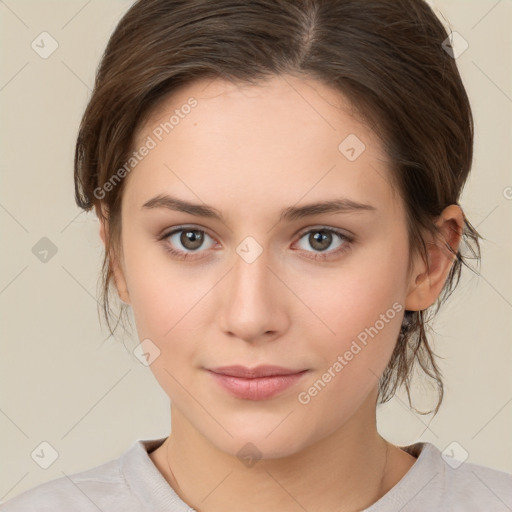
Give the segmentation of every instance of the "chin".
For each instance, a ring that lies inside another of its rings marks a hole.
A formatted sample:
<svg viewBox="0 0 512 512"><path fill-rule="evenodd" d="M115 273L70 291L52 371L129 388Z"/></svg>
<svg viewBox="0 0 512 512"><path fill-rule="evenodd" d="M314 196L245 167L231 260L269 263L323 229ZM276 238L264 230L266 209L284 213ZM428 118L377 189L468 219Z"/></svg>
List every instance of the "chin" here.
<svg viewBox="0 0 512 512"><path fill-rule="evenodd" d="M270 428L260 429L247 427L236 433L232 430L228 429L234 437L224 436L220 439L209 437L209 441L219 450L231 456L239 458L242 463L249 467L256 464L258 460L267 460L284 458L291 456L309 446L313 441L307 437L307 433L302 430L300 432L300 439L293 436L290 427L279 427L275 431L275 425ZM298 428L293 429L297 432Z"/></svg>

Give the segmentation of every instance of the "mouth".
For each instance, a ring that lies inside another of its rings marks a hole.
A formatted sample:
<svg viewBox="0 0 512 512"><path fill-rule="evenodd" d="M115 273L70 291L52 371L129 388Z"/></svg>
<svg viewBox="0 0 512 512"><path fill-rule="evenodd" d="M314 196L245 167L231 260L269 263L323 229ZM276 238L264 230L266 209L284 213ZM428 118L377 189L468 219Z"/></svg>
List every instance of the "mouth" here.
<svg viewBox="0 0 512 512"><path fill-rule="evenodd" d="M285 375L292 375L307 371L306 369L291 369L283 367L270 365L263 365L253 368L249 368L239 365L234 365L232 366L228 366L213 368L209 368L208 370L218 374L235 377L244 378L252 378L269 377Z"/></svg>
<svg viewBox="0 0 512 512"><path fill-rule="evenodd" d="M307 369L293 369L276 366L261 366L254 368L249 368L237 365L207 369L217 383L225 390L235 397L247 400L263 400L271 398L279 394L299 382L309 370Z"/></svg>

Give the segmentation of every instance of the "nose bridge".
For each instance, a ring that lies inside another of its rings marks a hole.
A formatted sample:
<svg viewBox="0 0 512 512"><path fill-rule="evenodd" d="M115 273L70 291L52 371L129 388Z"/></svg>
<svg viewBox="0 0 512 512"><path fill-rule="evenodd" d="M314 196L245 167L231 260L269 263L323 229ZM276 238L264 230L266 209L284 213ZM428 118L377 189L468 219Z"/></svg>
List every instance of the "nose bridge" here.
<svg viewBox="0 0 512 512"><path fill-rule="evenodd" d="M257 250L249 244L243 243L237 249L237 255L234 261L234 266L232 274L233 285L232 296L239 295L243 297L247 295L246 299L252 298L256 300L261 300L268 294L269 280L269 274L271 274L268 268L269 260L267 251L256 252Z"/></svg>
<svg viewBox="0 0 512 512"><path fill-rule="evenodd" d="M248 341L253 340L268 332L276 333L283 328L283 320L286 316L284 310L284 303L280 298L279 281L270 269L269 252L265 249L252 237L247 237L237 247L233 262L233 267L228 279L229 283L225 299L221 301L222 309L219 314L222 329Z"/></svg>

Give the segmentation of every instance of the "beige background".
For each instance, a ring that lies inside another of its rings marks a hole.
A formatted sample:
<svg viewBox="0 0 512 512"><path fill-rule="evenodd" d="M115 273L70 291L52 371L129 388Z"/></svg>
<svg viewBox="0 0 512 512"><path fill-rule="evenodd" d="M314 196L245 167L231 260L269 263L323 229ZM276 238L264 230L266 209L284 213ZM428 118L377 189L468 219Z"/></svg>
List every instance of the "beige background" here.
<svg viewBox="0 0 512 512"><path fill-rule="evenodd" d="M95 217L80 212L74 203L72 163L76 130L92 86L95 70L108 37L131 1L39 1L0 0L2 62L0 80L2 186L0 190L0 219L2 231L0 298L2 329L0 417L1 439L1 467L0 500L6 500L39 483L94 466L118 456L137 439L164 437L171 429L167 398L150 373L132 353L137 339L111 340L99 324L95 298L102 251ZM467 271L460 287L435 324L437 350L445 359L440 362L446 378L446 399L436 418L411 413L401 395L379 409L380 432L392 442L404 445L420 440L431 441L443 450L456 440L469 455L467 460L512 472L512 386L511 367L512 295L511 291L512 163L512 2L508 0L437 0L436 4L454 29L469 43L469 47L457 60L475 112L476 142L473 172L461 202L468 216L484 236L482 275L479 279ZM48 31L60 46L51 56L44 60L30 46L42 31ZM45 440L55 448L59 456L48 469L42 469L30 456ZM56 246L57 253L43 264L31 250L45 236Z"/></svg>

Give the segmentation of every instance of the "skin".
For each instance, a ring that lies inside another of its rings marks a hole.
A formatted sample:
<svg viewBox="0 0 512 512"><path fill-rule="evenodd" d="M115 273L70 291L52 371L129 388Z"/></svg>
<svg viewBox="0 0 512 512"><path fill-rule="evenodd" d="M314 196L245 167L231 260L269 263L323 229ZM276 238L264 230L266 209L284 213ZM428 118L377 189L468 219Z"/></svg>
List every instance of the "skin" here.
<svg viewBox="0 0 512 512"><path fill-rule="evenodd" d="M388 321L373 339L307 404L298 402L298 393L308 390L367 327L371 326L396 303L409 310L422 310L436 302L454 259L441 244L429 244L430 272L421 257L413 257L411 272L407 272L410 257L404 207L392 184L390 168L378 136L353 115L353 109L344 97L321 82L283 75L258 86L238 85L219 79L191 83L168 96L138 132L135 147L140 147L156 127L192 96L199 102L128 175L122 202L122 252L112 260L116 286L122 300L131 305L140 341L149 338L161 352L149 367L171 400L171 433L162 446L150 454L151 460L183 500L198 511L350 511L370 506L392 488L417 460L379 435L376 426L377 383L388 362L398 335L405 309ZM226 393L204 368L235 364L251 367L266 363L310 371L295 385L269 400L243 400ZM342 197L374 206L375 211L323 213L300 219L278 222L282 209ZM196 203L211 205L223 214L225 222L162 208L142 208L142 204L161 193ZM436 221L440 231L454 250L459 246L464 217L459 207L451 204ZM192 250L180 240L180 233L159 242L158 237L181 225L206 232L202 247ZM334 228L353 235L352 243L333 235L323 252L310 243L316 229ZM357 135L367 148L352 162L337 147L350 133ZM248 235L254 238L264 251L250 264L235 251ZM249 442L259 450L259 460L248 468L236 454ZM165 247L196 254L195 260L182 260L166 251ZM100 234L105 242L108 226L101 224ZM317 254L331 254L326 261L314 259Z"/></svg>

